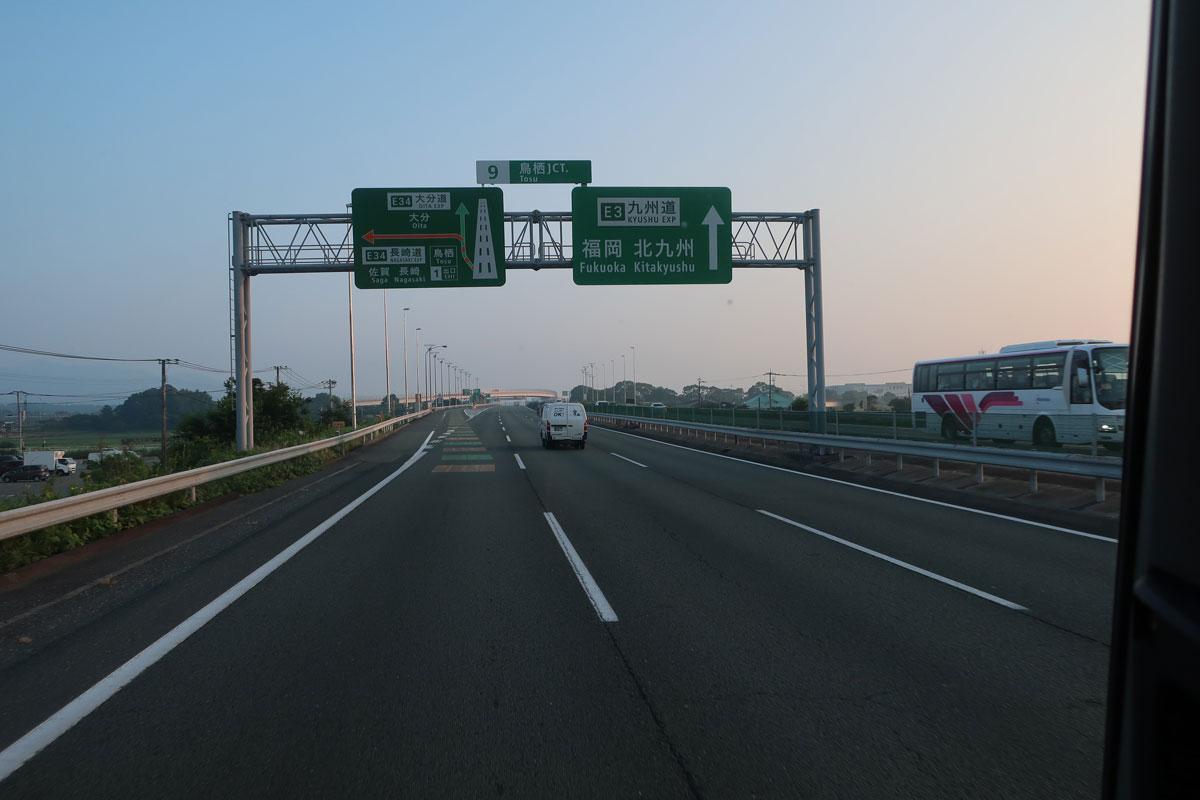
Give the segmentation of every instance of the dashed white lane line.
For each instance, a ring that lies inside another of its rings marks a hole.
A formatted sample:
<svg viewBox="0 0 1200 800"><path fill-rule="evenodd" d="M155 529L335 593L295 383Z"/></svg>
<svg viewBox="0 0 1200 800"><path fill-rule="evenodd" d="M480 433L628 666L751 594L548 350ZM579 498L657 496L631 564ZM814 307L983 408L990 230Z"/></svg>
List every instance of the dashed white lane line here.
<svg viewBox="0 0 1200 800"><path fill-rule="evenodd" d="M509 443L511 443L511 439L510 437L506 435L506 441Z"/></svg>
<svg viewBox="0 0 1200 800"><path fill-rule="evenodd" d="M525 470L526 467L519 454L514 453L514 457L520 469Z"/></svg>
<svg viewBox="0 0 1200 800"><path fill-rule="evenodd" d="M558 522L552 512L544 512L545 517L555 537L560 545L600 619L604 622L618 622L617 616L592 576L580 558Z"/></svg>
<svg viewBox="0 0 1200 800"><path fill-rule="evenodd" d="M421 447L401 466L374 486L285 549L97 683L32 730L0 752L0 782L5 779L150 667L248 592L264 579L407 470L428 452L427 446L433 435L432 431Z"/></svg>
<svg viewBox="0 0 1200 800"><path fill-rule="evenodd" d="M610 455L611 454L617 457L630 463L643 468L647 468L647 465L638 462L614 452L610 451Z"/></svg>
<svg viewBox="0 0 1200 800"><path fill-rule="evenodd" d="M854 543L765 510L759 509L759 513L864 553L971 594L1016 611L1028 611L1025 607L946 577L937 574Z"/></svg>
<svg viewBox="0 0 1200 800"><path fill-rule="evenodd" d="M686 450L690 452L733 461L749 465L792 474L800 477L829 482L863 490L957 510L1019 523L1115 544L1118 540L1113 538L1022 518L931 499L838 479L804 472L717 453L711 452L615 430L597 427L593 429L661 445Z"/></svg>

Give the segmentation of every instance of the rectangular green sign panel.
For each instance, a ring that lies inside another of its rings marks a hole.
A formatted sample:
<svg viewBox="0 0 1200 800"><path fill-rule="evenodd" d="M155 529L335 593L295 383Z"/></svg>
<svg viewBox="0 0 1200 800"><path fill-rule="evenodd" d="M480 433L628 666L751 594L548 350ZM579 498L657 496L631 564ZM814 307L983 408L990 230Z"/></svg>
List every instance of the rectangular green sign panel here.
<svg viewBox="0 0 1200 800"><path fill-rule="evenodd" d="M508 160L506 161L477 161L477 182L481 184L559 183L588 184L592 181L591 160L524 160L518 161Z"/></svg>
<svg viewBox="0 0 1200 800"><path fill-rule="evenodd" d="M503 193L499 188L469 188L397 189L356 188L352 193L352 228L356 286L361 289L461 287L476 286L500 286L505 283Z"/></svg>
<svg viewBox="0 0 1200 800"><path fill-rule="evenodd" d="M730 188L724 187L576 187L572 192L573 281L580 285L728 283L732 280L732 221Z"/></svg>

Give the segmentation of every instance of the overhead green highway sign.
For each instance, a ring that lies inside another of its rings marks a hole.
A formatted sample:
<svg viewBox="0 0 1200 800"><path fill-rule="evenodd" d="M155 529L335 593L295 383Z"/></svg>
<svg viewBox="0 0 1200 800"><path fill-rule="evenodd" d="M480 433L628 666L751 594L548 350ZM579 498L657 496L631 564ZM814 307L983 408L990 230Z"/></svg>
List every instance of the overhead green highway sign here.
<svg viewBox="0 0 1200 800"><path fill-rule="evenodd" d="M499 188L468 187L464 188L404 188L400 189L358 188L352 191L352 228L356 287L364 289L500 286L505 283L503 194Z"/></svg>
<svg viewBox="0 0 1200 800"><path fill-rule="evenodd" d="M731 191L725 187L576 187L572 192L573 282L582 285L726 283L732 280Z"/></svg>
<svg viewBox="0 0 1200 800"><path fill-rule="evenodd" d="M507 160L505 161L477 161L477 182L481 184L560 183L586 184L591 183L591 160Z"/></svg>

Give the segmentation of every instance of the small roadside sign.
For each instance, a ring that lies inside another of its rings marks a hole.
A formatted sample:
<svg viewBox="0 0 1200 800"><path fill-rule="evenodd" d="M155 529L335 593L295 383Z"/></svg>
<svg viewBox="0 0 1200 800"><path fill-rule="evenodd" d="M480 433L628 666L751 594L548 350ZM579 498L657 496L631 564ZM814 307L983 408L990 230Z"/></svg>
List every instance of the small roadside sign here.
<svg viewBox="0 0 1200 800"><path fill-rule="evenodd" d="M578 285L729 283L732 279L732 205L729 187L576 187L572 192L573 278Z"/></svg>
<svg viewBox="0 0 1200 800"><path fill-rule="evenodd" d="M586 184L591 183L592 164L590 160L507 160L503 161L476 161L477 182L481 184L514 184L531 183Z"/></svg>
<svg viewBox="0 0 1200 800"><path fill-rule="evenodd" d="M464 188L410 188L392 189L358 188L352 191L352 229L356 287L364 289L501 286L505 283L503 193L498 187L468 187Z"/></svg>

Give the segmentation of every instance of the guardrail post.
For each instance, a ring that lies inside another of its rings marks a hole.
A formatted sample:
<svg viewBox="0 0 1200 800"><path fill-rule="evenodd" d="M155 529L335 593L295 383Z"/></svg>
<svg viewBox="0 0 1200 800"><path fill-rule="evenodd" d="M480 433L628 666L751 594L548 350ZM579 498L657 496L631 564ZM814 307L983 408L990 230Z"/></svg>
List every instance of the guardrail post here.
<svg viewBox="0 0 1200 800"><path fill-rule="evenodd" d="M940 477L940 459L934 458L933 461L933 477Z"/></svg>
<svg viewBox="0 0 1200 800"><path fill-rule="evenodd" d="M896 410L893 408L892 418L893 435L893 439L898 439L897 414Z"/></svg>
<svg viewBox="0 0 1200 800"><path fill-rule="evenodd" d="M838 451L839 457L839 463L844 463L845 459L845 449L840 447Z"/></svg>
<svg viewBox="0 0 1200 800"><path fill-rule="evenodd" d="M113 524L118 523L118 509L112 509L110 512L110 518Z"/></svg>
<svg viewBox="0 0 1200 800"><path fill-rule="evenodd" d="M190 487L189 492L190 501L193 503L197 502L197 496L196 487L192 486L194 487Z"/></svg>
<svg viewBox="0 0 1200 800"><path fill-rule="evenodd" d="M983 463L977 463L976 470L976 485L982 485L984 479L983 468Z"/></svg>
<svg viewBox="0 0 1200 800"><path fill-rule="evenodd" d="M1038 474L1037 470L1030 470L1029 493L1036 493L1038 489Z"/></svg>
<svg viewBox="0 0 1200 800"><path fill-rule="evenodd" d="M897 454L897 470L902 472L903 466L903 454Z"/></svg>
<svg viewBox="0 0 1200 800"><path fill-rule="evenodd" d="M872 466L872 455L871 451L866 451L865 456L865 462L867 466Z"/></svg>
<svg viewBox="0 0 1200 800"><path fill-rule="evenodd" d="M1105 487L1103 478L1096 478L1095 494L1096 502L1099 503L1105 501Z"/></svg>

